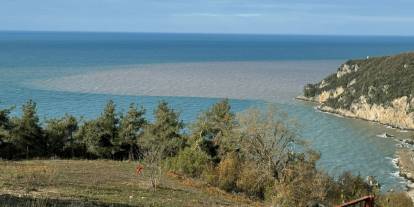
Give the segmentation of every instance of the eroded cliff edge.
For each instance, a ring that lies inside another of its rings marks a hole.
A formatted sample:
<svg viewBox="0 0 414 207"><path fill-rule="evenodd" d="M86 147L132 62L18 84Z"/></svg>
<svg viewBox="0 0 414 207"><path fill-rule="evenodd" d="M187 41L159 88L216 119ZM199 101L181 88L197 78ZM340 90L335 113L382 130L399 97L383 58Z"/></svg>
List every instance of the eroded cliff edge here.
<svg viewBox="0 0 414 207"><path fill-rule="evenodd" d="M340 66L337 71L321 81L315 84L307 84L304 88L304 95L296 98L319 103L318 108L323 111L334 113L349 117L362 119L377 122L399 128L414 130L414 53L404 53L398 55L392 56L369 58L361 60L350 60Z"/></svg>

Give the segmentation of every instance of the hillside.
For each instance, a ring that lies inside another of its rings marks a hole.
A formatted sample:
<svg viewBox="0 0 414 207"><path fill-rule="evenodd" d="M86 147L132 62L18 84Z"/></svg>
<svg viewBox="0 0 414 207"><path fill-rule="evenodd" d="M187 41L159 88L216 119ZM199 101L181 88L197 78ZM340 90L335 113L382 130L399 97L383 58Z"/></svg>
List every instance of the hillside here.
<svg viewBox="0 0 414 207"><path fill-rule="evenodd" d="M21 117L8 117L9 110L0 110L0 200L2 206L10 207L19 206L37 207L50 206L57 207L66 206L247 206L274 205L288 207L293 206L304 207L314 203L323 203L331 206L363 197L367 195L376 194L378 202L386 204L393 203L393 207L402 206L412 206L410 198L403 192L391 193L380 193L380 186L374 178L368 182L362 177L345 172L336 179L317 167L320 154L305 146L286 116L279 115L275 108L269 107L268 112L257 109L251 109L239 114L233 114L228 100L223 100L213 105L195 120L188 134L183 132L184 126L177 113L164 102L160 102L154 113L155 121L147 121L144 116L145 110L132 104L126 114L117 114L114 102L110 100L99 117L79 124L74 117L67 115L60 119L47 120L46 124L41 124L36 114L36 105L32 100L23 105ZM303 147L304 152L292 150L293 146ZM136 174L137 165L142 173Z"/></svg>
<svg viewBox="0 0 414 207"><path fill-rule="evenodd" d="M341 65L335 73L315 84L309 84L304 87L304 95L297 98L320 103L319 109L323 111L335 113L345 116L373 121L403 129L414 129L414 53L404 53L394 56L376 57L359 60L350 60Z"/></svg>
<svg viewBox="0 0 414 207"><path fill-rule="evenodd" d="M31 161L0 161L0 200L1 206L28 206L32 207L49 206L57 207L64 206L83 206L87 207L104 206L122 207L137 206L261 206L260 202L256 203L244 197L227 193L216 188L207 186L195 180L181 178L173 174L163 176L158 190L152 191L150 179L150 170L144 169L141 175L137 176L135 172L136 162L125 162L98 160L93 161L79 160L35 160Z"/></svg>

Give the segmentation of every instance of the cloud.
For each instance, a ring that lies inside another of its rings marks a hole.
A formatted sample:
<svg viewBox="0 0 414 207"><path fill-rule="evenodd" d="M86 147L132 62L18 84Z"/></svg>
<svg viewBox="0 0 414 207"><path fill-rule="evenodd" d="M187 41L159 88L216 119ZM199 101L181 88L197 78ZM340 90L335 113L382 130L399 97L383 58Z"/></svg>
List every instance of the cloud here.
<svg viewBox="0 0 414 207"><path fill-rule="evenodd" d="M262 14L258 13L239 13L241 14L236 14L233 16L244 17L255 17L262 16Z"/></svg>
<svg viewBox="0 0 414 207"><path fill-rule="evenodd" d="M406 23L410 23L414 22L414 17L404 16L368 16L357 15L353 16L342 16L343 19L346 19L358 21L359 20L369 22L387 22L391 23L395 22Z"/></svg>
<svg viewBox="0 0 414 207"><path fill-rule="evenodd" d="M75 0L58 2L54 0L31 1L21 0L5 0L0 7L0 30L33 30L118 31L163 32L250 33L287 33L314 34L335 33L370 34L374 33L382 34L395 33L414 34L414 30L411 26L414 22L414 16L412 11L414 0L369 0L365 1L357 0L340 1L336 0L200 0L151 0Z"/></svg>
<svg viewBox="0 0 414 207"><path fill-rule="evenodd" d="M223 13L183 13L179 14L173 14L173 16L184 17L247 17L258 17L263 15L260 13L231 13L227 14Z"/></svg>

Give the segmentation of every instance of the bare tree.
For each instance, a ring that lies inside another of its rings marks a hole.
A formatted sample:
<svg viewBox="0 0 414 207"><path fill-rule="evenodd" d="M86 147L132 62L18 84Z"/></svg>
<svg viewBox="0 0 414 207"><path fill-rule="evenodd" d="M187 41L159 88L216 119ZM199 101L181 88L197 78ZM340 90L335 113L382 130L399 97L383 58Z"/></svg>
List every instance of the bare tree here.
<svg viewBox="0 0 414 207"><path fill-rule="evenodd" d="M144 161L146 165L146 170L143 172L148 172L149 174L151 185L151 186L155 192L161 182L162 172L162 161L164 149L165 147L161 143L157 145L151 145L147 150L145 154Z"/></svg>
<svg viewBox="0 0 414 207"><path fill-rule="evenodd" d="M239 131L241 138L241 150L245 151L246 158L257 163L258 166L264 168L264 171L270 173L276 180L280 180L280 174L287 165L293 152L294 143L297 142L296 135L296 123L277 111L275 107L269 106L266 112L258 109L251 109L243 113L238 116L239 127Z"/></svg>

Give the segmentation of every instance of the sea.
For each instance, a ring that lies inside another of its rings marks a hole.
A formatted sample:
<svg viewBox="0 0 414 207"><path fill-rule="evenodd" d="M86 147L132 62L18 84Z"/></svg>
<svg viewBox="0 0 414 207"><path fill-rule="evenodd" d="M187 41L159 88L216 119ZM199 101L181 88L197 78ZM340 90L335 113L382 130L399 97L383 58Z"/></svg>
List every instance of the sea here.
<svg viewBox="0 0 414 207"><path fill-rule="evenodd" d="M394 139L376 136L385 132L400 138L411 136L410 132L406 132L388 128L379 124L341 117L316 111L315 104L298 101L293 98L302 93L304 84L317 82L328 75L336 72L340 65L348 59L363 59L376 56L390 55L414 50L414 37L392 36L256 35L228 34L171 34L149 33L41 32L4 31L0 33L0 108L14 107L13 116L21 115L21 105L30 99L37 103L39 116L43 122L48 119L62 116L66 113L72 114L82 120L98 117L108 100L114 100L119 112L124 112L132 101L147 108L147 118L153 119L152 112L160 100L166 100L180 115L185 124L195 120L200 113L223 98L229 98L233 112L239 113L250 108L274 105L281 111L286 113L299 124L299 137L308 142L311 147L322 154L317 167L336 177L346 170L361 176L374 176L380 183L384 192L391 189L403 190L408 182L398 176L398 169L395 163L395 154L401 144Z"/></svg>

